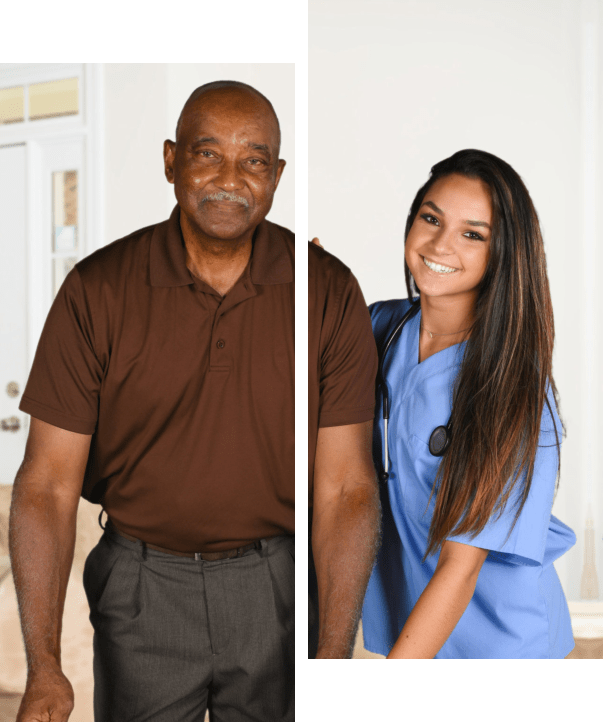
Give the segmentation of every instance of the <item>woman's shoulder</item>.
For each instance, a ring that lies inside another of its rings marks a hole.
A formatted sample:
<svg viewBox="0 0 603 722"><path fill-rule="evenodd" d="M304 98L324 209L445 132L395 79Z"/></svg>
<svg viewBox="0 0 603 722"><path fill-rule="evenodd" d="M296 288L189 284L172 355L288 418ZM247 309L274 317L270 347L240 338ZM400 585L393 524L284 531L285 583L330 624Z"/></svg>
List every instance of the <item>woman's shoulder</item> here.
<svg viewBox="0 0 603 722"><path fill-rule="evenodd" d="M539 447L556 446L562 442L565 432L565 430L559 414L558 400L549 382L547 389L546 398L543 407L541 419Z"/></svg>
<svg viewBox="0 0 603 722"><path fill-rule="evenodd" d="M415 303L419 298L418 296L411 299L406 298L402 299L392 299L375 302L369 305L369 310L372 316L370 317L388 314L390 315L397 314L404 314L410 307L411 303Z"/></svg>
<svg viewBox="0 0 603 722"><path fill-rule="evenodd" d="M387 324L398 321L410 307L412 303L416 302L419 297L411 299L393 299L375 302L369 305L369 310L373 324L373 326Z"/></svg>
<svg viewBox="0 0 603 722"><path fill-rule="evenodd" d="M410 307L412 303L418 300L418 297L411 299L393 299L375 302L369 305L369 310L374 334L378 347L389 335L393 329Z"/></svg>

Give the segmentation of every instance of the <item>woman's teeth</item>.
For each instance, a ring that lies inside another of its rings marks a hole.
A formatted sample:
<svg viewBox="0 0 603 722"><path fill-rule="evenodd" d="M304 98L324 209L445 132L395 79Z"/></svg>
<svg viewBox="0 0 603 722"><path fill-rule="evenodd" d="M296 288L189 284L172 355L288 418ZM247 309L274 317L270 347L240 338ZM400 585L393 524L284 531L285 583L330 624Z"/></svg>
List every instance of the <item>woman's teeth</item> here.
<svg viewBox="0 0 603 722"><path fill-rule="evenodd" d="M427 267L436 272L441 273L451 273L459 269L449 267L439 264L434 263L423 257L423 261Z"/></svg>

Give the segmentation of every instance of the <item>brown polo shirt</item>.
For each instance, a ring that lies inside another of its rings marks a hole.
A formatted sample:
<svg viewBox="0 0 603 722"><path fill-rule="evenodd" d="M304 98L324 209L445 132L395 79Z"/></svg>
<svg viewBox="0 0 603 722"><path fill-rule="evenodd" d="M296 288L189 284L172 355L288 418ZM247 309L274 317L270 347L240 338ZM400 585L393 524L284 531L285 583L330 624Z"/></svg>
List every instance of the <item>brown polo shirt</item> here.
<svg viewBox="0 0 603 722"><path fill-rule="evenodd" d="M264 220L255 231L251 261L236 285L223 297L188 271L177 205L168 221L140 230L99 250L77 264L65 280L48 315L20 408L38 419L73 432L93 435L84 485L85 496L101 503L120 529L147 542L178 551L213 551L237 547L259 538L294 532L294 236L290 231Z"/></svg>
<svg viewBox="0 0 603 722"><path fill-rule="evenodd" d="M374 419L375 381L377 369L377 353L368 310L358 283L349 269L335 257L314 244L309 244L308 274L309 314L308 318L309 334L308 348L309 358L308 374L309 398L308 420L309 426L309 504L312 506L314 466L318 429L364 422Z"/></svg>

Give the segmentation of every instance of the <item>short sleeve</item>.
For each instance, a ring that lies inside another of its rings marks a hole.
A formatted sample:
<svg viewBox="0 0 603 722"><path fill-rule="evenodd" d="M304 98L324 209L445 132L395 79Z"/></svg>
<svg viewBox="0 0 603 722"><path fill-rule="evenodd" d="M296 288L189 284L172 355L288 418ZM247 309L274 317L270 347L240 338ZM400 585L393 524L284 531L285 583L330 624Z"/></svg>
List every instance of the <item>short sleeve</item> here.
<svg viewBox="0 0 603 722"><path fill-rule="evenodd" d="M91 435L95 430L98 414L98 401L103 372L94 348L93 326L90 309L79 272L76 266L64 281L51 307L40 338L29 378L19 408L34 417L65 430Z"/></svg>
<svg viewBox="0 0 603 722"><path fill-rule="evenodd" d="M367 306L356 278L348 271L335 291L327 299L320 360L320 400L319 427L330 427L364 422L374 419L375 393L375 382L377 367L377 353Z"/></svg>
<svg viewBox="0 0 603 722"><path fill-rule="evenodd" d="M518 481L501 516L494 514L481 532L472 539L470 534L448 536L449 540L490 550L491 557L515 564L528 565L543 565L547 546L547 539L552 522L551 512L553 503L558 469L558 456L555 429L549 412L545 404L538 447L535 459L534 472L528 497L514 526L515 517L523 488L523 480ZM552 394L548 394L560 444L562 429L556 411Z"/></svg>

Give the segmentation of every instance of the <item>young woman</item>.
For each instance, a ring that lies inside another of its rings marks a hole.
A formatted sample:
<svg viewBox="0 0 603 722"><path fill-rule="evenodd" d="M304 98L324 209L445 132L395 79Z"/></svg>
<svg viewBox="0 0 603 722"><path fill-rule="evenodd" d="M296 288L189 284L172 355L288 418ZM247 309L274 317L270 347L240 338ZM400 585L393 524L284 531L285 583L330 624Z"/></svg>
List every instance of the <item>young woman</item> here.
<svg viewBox="0 0 603 722"><path fill-rule="evenodd" d="M527 190L517 173L504 161L483 151L463 150L436 165L411 206L405 233L405 277L409 300L380 301L370 308L381 364L374 437L375 464L382 477L383 542L363 606L364 647L389 658L565 658L574 646L568 609L553 562L576 542L573 531L550 514L558 475L562 426L558 416L552 366L554 326L543 244L537 215Z"/></svg>

